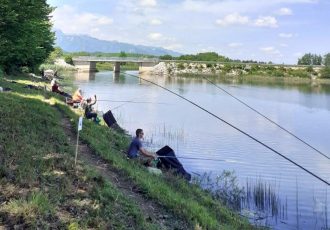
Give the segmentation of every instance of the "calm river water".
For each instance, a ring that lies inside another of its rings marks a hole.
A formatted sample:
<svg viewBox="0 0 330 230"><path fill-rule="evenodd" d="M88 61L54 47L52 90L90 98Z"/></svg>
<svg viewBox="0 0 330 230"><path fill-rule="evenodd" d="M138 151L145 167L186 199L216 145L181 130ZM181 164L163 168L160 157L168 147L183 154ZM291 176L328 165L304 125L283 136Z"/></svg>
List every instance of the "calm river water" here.
<svg viewBox="0 0 330 230"><path fill-rule="evenodd" d="M251 222L269 226L275 229L330 229L330 191L327 185L271 151L196 107L158 87L122 73L115 77L112 72L100 72L95 74L79 73L76 77L76 84L83 90L85 97L97 94L99 101L96 108L105 112L111 108L119 124L133 135L138 127L144 129L147 148L155 150L167 144L173 148L186 169L194 175L207 173L213 179L225 170L234 170L239 182L239 187L244 187L248 200L242 204L241 213L249 218ZM279 82L267 83L244 83L237 81L218 81L217 84L282 126L289 130L328 156L330 156L330 85L293 84L289 85ZM330 183L330 160L308 147L204 80L196 79L145 75L141 77L155 82L187 98L253 136ZM261 203L252 199L261 191L266 195ZM184 159L184 157L211 158L215 161L205 160ZM138 75L137 71L129 73Z"/></svg>

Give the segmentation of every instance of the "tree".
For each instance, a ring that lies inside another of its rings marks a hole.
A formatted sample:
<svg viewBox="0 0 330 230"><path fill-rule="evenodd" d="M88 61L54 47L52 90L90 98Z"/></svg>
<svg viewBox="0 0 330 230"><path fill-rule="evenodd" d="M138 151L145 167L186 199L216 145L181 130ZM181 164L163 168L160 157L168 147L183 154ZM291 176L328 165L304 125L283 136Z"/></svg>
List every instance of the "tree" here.
<svg viewBox="0 0 330 230"><path fill-rule="evenodd" d="M50 63L54 63L56 60L57 59L63 56L63 54L64 54L62 49L59 47L55 47L53 51L52 51L47 59L47 62Z"/></svg>
<svg viewBox="0 0 330 230"><path fill-rule="evenodd" d="M164 56L160 56L159 59L162 60L173 60L174 58L170 55L162 55Z"/></svg>
<svg viewBox="0 0 330 230"><path fill-rule="evenodd" d="M71 65L73 65L73 59L72 55L66 55L64 58L65 62Z"/></svg>
<svg viewBox="0 0 330 230"><path fill-rule="evenodd" d="M121 51L119 55L119 57L123 57L123 58L127 57L127 54L123 51Z"/></svg>
<svg viewBox="0 0 330 230"><path fill-rule="evenodd" d="M321 65L322 63L322 56L320 55L308 53L304 55L299 59L298 60L298 65Z"/></svg>
<svg viewBox="0 0 330 230"><path fill-rule="evenodd" d="M323 63L326 67L330 67L330 53L329 53L325 55L323 59Z"/></svg>
<svg viewBox="0 0 330 230"><path fill-rule="evenodd" d="M36 0L32 1L20 0L0 0L0 66L2 66L5 72L13 71L22 67L27 67L32 70L36 70L38 65L40 65L48 56L53 49L54 39L54 34L51 30L50 15L52 9L46 2L46 0Z"/></svg>

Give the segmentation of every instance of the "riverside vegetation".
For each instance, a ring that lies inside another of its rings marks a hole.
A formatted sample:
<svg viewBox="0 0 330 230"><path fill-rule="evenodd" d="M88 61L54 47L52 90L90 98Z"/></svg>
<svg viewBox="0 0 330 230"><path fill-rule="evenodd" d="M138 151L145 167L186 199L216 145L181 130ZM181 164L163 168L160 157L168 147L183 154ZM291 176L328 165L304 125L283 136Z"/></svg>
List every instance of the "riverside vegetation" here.
<svg viewBox="0 0 330 230"><path fill-rule="evenodd" d="M25 88L28 83L42 88L44 82L33 82L31 77L14 77L0 78L0 86L12 88L12 92L0 93L1 122L0 131L0 163L0 178L1 182L0 197L0 226L12 228L67 228L71 229L92 228L137 229L157 229L161 228L158 222L149 219L141 209L134 199L124 195L119 188L102 176L85 162L79 161L77 167L74 166L74 148L68 140L65 129L61 124L63 117L68 117L72 123L72 127L75 131L79 114L67 107L59 96L50 92ZM222 202L212 197L208 192L204 191L197 185L189 184L182 179L168 175L158 176L150 174L144 167L127 160L122 151L126 149L129 143L129 139L126 135L118 133L105 126L97 126L93 122L85 121L81 136L82 141L87 144L94 153L110 164L112 168L125 178L142 193L145 198L163 207L178 218L183 220L182 229L251 229L255 228L239 216L224 206Z"/></svg>
<svg viewBox="0 0 330 230"><path fill-rule="evenodd" d="M182 55L178 57L173 57L168 54L158 58L162 61L154 67L154 74L164 74L173 76L177 75L182 77L189 77L202 74L218 76L216 75L235 76L254 76L284 78L321 79L330 79L330 53L324 56L313 54L306 54L298 60L298 66L292 65L276 65L271 62L259 62L252 60L233 60L227 57L218 54L214 52L207 52L194 55ZM48 63L54 63L58 59L64 59L68 64L72 64L72 58L78 56L116 57L151 57L155 58L155 56L122 52L118 53L104 53L98 52L90 53L86 52L66 53L58 47L56 47L47 60ZM113 63L104 62L100 62L96 64L97 71L108 70L113 70ZM137 63L121 63L121 70L138 70L139 68Z"/></svg>

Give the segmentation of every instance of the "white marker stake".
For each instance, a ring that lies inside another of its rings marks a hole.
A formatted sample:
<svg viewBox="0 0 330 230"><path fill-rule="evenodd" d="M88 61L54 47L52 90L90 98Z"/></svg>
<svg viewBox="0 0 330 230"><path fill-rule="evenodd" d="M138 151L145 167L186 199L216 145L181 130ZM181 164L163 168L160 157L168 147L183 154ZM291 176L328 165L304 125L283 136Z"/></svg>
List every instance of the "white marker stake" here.
<svg viewBox="0 0 330 230"><path fill-rule="evenodd" d="M82 127L83 117L79 117L78 128L77 139L76 146L75 161L75 165L76 165L78 150L79 138L79 134L82 129Z"/></svg>

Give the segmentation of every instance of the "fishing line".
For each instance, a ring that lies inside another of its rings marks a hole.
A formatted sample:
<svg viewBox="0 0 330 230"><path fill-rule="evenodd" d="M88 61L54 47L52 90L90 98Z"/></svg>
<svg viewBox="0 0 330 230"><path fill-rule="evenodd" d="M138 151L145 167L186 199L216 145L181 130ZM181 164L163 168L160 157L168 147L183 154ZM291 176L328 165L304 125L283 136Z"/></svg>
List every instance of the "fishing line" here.
<svg viewBox="0 0 330 230"><path fill-rule="evenodd" d="M105 100L101 99L103 100L98 100L96 101L112 102L125 102L130 103L145 104L167 104L167 105L170 103L159 102L155 102L141 101L125 100L112 100L108 99L110 100L104 99Z"/></svg>
<svg viewBox="0 0 330 230"><path fill-rule="evenodd" d="M157 158L171 158L176 159L174 158L182 159L195 160L199 160L212 161L219 162L236 163L243 163L243 164L245 163L233 160L227 160L217 159L205 158L195 157L191 157L175 156L176 157L172 156L161 156L157 155Z"/></svg>
<svg viewBox="0 0 330 230"><path fill-rule="evenodd" d="M226 124L241 133L258 143L290 162L306 172L321 181L330 186L330 183L315 174L302 166L292 160L266 144L254 137L237 127L218 116L192 101L182 96L177 93L158 84L149 80L142 78L138 76L126 73L126 75L130 76L143 80L159 87L175 95L188 102L202 110L212 116Z"/></svg>
<svg viewBox="0 0 330 230"><path fill-rule="evenodd" d="M229 92L212 81L206 77L204 76L201 77L203 78L213 85L217 88L221 90L241 103L264 118L292 136L312 149L316 151L316 152L330 160L330 157L323 153L319 150L314 147L310 144L300 138L291 132L268 117L252 107Z"/></svg>

